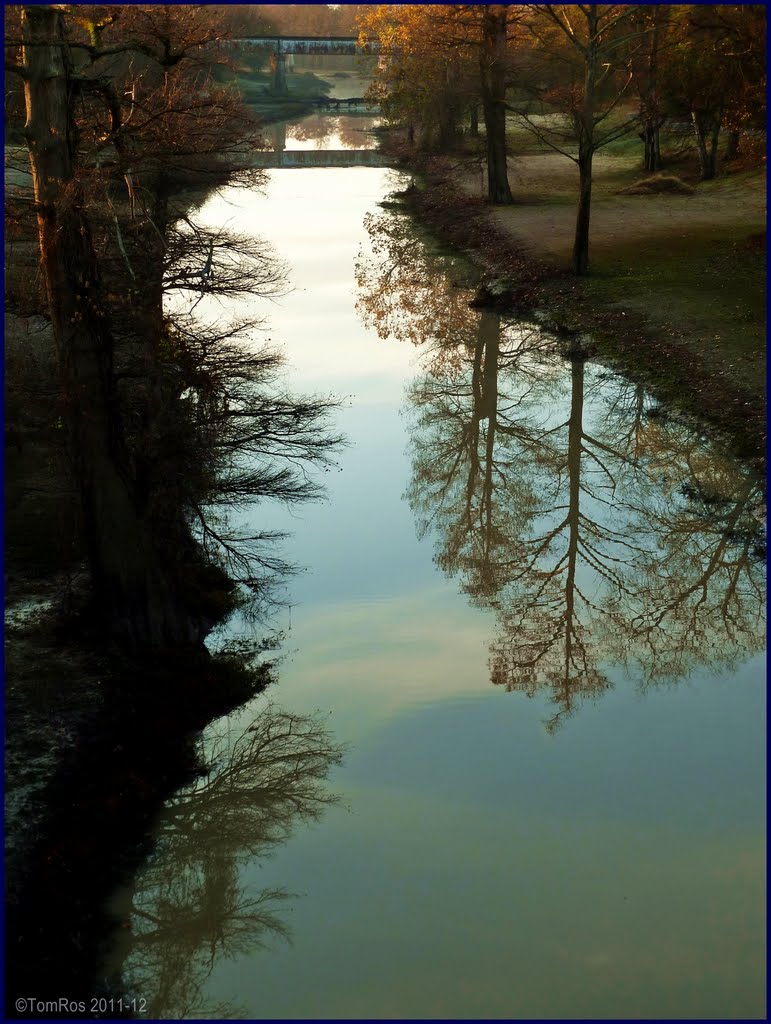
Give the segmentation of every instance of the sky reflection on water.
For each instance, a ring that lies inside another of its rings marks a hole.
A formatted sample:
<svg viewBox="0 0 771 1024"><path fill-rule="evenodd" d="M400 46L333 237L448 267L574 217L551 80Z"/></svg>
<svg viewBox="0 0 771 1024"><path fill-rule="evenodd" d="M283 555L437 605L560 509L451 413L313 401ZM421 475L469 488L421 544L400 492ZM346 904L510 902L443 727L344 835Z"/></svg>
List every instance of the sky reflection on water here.
<svg viewBox="0 0 771 1024"><path fill-rule="evenodd" d="M459 268L426 254L400 219L378 213L376 204L400 179L389 171L358 169L275 172L266 199L241 195L211 200L203 218L237 216L240 227L270 238L291 266L295 291L270 309L270 336L287 349L291 386L351 396L337 420L352 442L329 477L329 500L289 520L277 508L256 511L262 526L291 529L285 552L309 570L290 582L291 606L274 623L289 630L276 688L225 725L235 737L273 700L300 717L322 708L331 739L348 747L341 763L330 761L329 792L341 797L312 828L292 828L269 857L224 854L230 884L252 893L301 893L276 910L293 937L229 951L215 943L184 999L258 1018L635 1018L738 1018L763 1016L764 938L764 673L760 561L751 551L759 508L753 479L682 425L652 414L656 403L597 366L563 360L533 326L501 324L468 309L469 293L456 286ZM663 648L632 634L702 575L718 551L712 582L669 610ZM747 541L749 549L728 621L718 599ZM730 519L735 537L721 548L722 526ZM216 846L218 818L204 824Z"/></svg>

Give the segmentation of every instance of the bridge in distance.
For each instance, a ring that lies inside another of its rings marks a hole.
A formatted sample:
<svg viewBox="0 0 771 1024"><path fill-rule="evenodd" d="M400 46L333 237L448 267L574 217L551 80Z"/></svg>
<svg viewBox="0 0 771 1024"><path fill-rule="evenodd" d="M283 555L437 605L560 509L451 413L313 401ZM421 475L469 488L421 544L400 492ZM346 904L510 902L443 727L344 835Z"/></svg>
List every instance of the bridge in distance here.
<svg viewBox="0 0 771 1024"><path fill-rule="evenodd" d="M346 55L361 56L377 53L377 45L371 44L362 47L358 43L358 36L323 37L301 36L264 36L262 37L246 37L233 41L239 45L243 45L285 56L306 54L321 55Z"/></svg>
<svg viewBox="0 0 771 1024"><path fill-rule="evenodd" d="M354 150L332 149L320 150L291 150L258 152L252 156L251 163L253 167L269 169L353 167L361 166L370 167L390 167L395 165L395 159L383 154L378 149Z"/></svg>
<svg viewBox="0 0 771 1024"><path fill-rule="evenodd" d="M246 50L270 54L272 81L272 88L275 94L287 94L286 71L287 57L302 55L357 56L362 57L376 54L378 50L377 44L367 44L361 47L356 36L327 36L323 37L275 35L277 36L245 37L231 41L231 46Z"/></svg>

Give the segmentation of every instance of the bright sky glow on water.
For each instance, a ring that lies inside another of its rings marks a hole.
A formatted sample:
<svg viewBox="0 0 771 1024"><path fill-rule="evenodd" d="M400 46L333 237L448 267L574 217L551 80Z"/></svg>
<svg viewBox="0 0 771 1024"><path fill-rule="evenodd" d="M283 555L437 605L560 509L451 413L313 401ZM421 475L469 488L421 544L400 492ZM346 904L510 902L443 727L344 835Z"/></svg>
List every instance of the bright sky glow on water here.
<svg viewBox="0 0 771 1024"><path fill-rule="evenodd" d="M498 467L495 543L515 568L503 574L454 512L469 476L445 481L436 446L452 450L454 425L474 401L474 348L486 329L461 300L445 334L457 342L453 362L434 357L435 336L421 346L379 334L355 306L388 270L363 225L389 191L406 185L406 177L375 168L272 171L265 196L229 192L208 202L199 217L267 238L291 268L292 292L268 307L269 337L286 352L290 387L348 397L335 420L351 442L328 479L328 500L289 515L273 507L250 512L263 527L291 530L283 551L308 570L289 582L291 609L278 613L275 627L288 630L276 687L209 734L235 738L274 703L302 717L319 708L332 738L348 748L327 787L341 798L312 824L290 818L278 842L252 836L199 862L183 845L168 844L138 884L134 900L156 913L164 896L171 938L128 960L126 975L155 993L160 1016L230 1011L250 1018L585 1018L758 1018L764 1014L765 698L761 600L753 590L752 566L741 564L742 629L705 613L713 598L708 579L692 601L689 567L715 553L729 573L731 553L710 540L708 520L679 492L687 464L731 493L736 522L755 523L751 481L708 446L692 446L688 432L640 418L635 437L611 399L628 392L601 368L534 356L525 366L516 328L494 324L484 356L497 346ZM511 616L530 593L523 569L527 544L576 500L581 489L575 633L588 653L572 685L587 689L552 733L545 728L561 703L536 674L529 699L516 646L545 644L541 664L558 665L536 627L563 628L545 602L514 630ZM401 330L441 299L442 263L428 256L407 268L406 279L422 300L403 316L388 307L379 321ZM650 616L646 601L661 600L668 640L649 645L625 634L624 615ZM221 942L212 959L194 936L204 907L222 915ZM226 832L221 811L208 817L204 803L190 818L202 849ZM620 573L620 551L637 572L614 597L596 562ZM244 914L245 892L292 931L287 945L268 915ZM552 479L544 440L565 424ZM577 428L585 446L579 479L570 459ZM644 576L660 540L661 581ZM405 283L394 270L384 303ZM514 692L490 681L496 664ZM611 504L601 458L615 481ZM666 612L669 585L682 603ZM420 537L419 522L431 512L434 518ZM677 520L669 536L664 509ZM645 539L654 519L662 533Z"/></svg>

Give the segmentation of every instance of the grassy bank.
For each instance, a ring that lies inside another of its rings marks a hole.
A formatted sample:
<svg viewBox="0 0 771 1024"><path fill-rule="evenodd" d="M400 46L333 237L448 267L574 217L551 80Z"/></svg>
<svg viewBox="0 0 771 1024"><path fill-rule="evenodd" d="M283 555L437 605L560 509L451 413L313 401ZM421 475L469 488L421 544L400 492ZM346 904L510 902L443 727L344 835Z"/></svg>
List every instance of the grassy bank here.
<svg viewBox="0 0 771 1024"><path fill-rule="evenodd" d="M393 136L384 145L401 152L402 162L420 173L407 199L415 215L444 241L465 251L489 277L507 280L505 301L512 308L541 310L564 331L588 333L600 359L643 381L660 400L679 413L703 418L723 434L735 452L760 464L765 458L765 168L740 168L699 185L693 163L679 153L672 156L685 187L682 193L627 195L623 190L641 179L639 145L628 139L613 152L601 153L596 161L590 249L590 276L575 279L569 272L577 195L577 169L569 159L530 142L509 163L514 206L489 207L484 200L479 166L473 166L473 153L419 161Z"/></svg>

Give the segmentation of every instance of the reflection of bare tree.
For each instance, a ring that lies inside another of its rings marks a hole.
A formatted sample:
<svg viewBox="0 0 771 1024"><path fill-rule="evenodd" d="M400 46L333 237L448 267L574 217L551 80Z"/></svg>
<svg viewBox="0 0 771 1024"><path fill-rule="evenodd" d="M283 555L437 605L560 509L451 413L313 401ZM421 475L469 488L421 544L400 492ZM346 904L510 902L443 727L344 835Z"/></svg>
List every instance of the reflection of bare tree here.
<svg viewBox="0 0 771 1024"><path fill-rule="evenodd" d="M636 546L600 513L617 487L617 465L626 462L625 455L593 434L585 423L585 363L578 357L570 362L570 393L565 395L562 380L545 381L539 368L523 366L521 361L509 364L499 405L508 408L508 416L497 425L505 458L502 464L488 429L485 462L520 480L529 480L531 493L519 530L501 533L500 523L494 527L500 538L493 592L489 586L481 590L498 610L500 633L492 648L491 669L493 682L529 693L548 686L559 711L553 722L573 709L576 696L601 693L609 684L597 666L603 649L602 601L606 594L625 591L622 574L636 554ZM493 523L488 519L481 534L493 537ZM463 567L467 580L475 577L468 565ZM493 508L492 493L485 499L488 510ZM565 408L555 424L554 411ZM492 480L488 477L484 485L491 491ZM508 514L509 526L517 520Z"/></svg>
<svg viewBox="0 0 771 1024"><path fill-rule="evenodd" d="M320 115L305 116L302 121L292 123L289 127L288 137L300 141L314 141L319 149L340 147L355 149L368 148L369 134L375 122L371 117L344 115L340 116ZM330 145L333 138L335 141L334 146Z"/></svg>
<svg viewBox="0 0 771 1024"><path fill-rule="evenodd" d="M323 148L333 130L332 119L321 115L309 115L299 122L292 124L288 133L290 138L300 141L316 141L318 148Z"/></svg>
<svg viewBox="0 0 771 1024"><path fill-rule="evenodd" d="M559 640L561 671L546 674L561 715L571 712L574 694L598 692L607 684L596 666L601 662L636 665L644 684L682 679L696 666L727 667L763 646L764 572L761 559L763 502L759 482L740 466L721 457L703 438L676 424L660 425L645 415L645 399L639 388L624 381L597 379L594 428L583 426L584 366L574 360L571 369L571 406L567 425L564 517L552 531L538 539L538 559L528 565L527 576L539 582L534 592L517 594L515 614L504 594L503 635L492 655L494 679L532 694L540 682L534 671L528 683L527 672L543 665L548 648ZM560 528L567 530L561 557L544 567L545 543L552 545ZM556 575L564 581L550 608L546 593ZM512 680L512 668L526 673ZM707 505L696 497L707 493ZM562 467L552 467L558 479Z"/></svg>
<svg viewBox="0 0 771 1024"><path fill-rule="evenodd" d="M415 419L412 439L414 474L408 495L422 532L433 530L438 539L437 563L447 572L459 575L475 602L495 608L499 624L490 662L493 682L532 695L547 688L557 708L551 727L573 711L578 697L599 694L609 687L606 665L635 665L643 684L682 678L696 665L727 666L759 649L763 642L762 496L758 482L743 468L720 456L707 439L676 423L655 417L643 389L574 357L567 362L540 331L468 309L468 294L448 287L448 272L421 247L402 218L371 218L374 259L359 266L360 312L381 334L424 346L426 374L408 392Z"/></svg>
<svg viewBox="0 0 771 1024"><path fill-rule="evenodd" d="M583 495L603 502L599 489L614 485L605 451L597 453L599 442L584 429L584 361L577 359L572 362L570 411L567 419L547 431L553 436L566 429L566 445L556 448L550 467L557 485L558 501L545 517L536 515L516 566L516 579L521 585L516 605L508 606L501 617L503 636L492 648L492 681L533 694L538 687L548 685L560 710L550 724L573 711L575 693L594 694L605 690L609 683L596 666L598 629L592 620L597 609L595 593L589 593L590 579L582 583L578 572L582 561L617 587L620 583L618 564L625 557L615 558L606 552L606 546L624 542L621 536L605 529L598 518L584 511ZM588 456L608 479L591 480L591 469L583 464Z"/></svg>
<svg viewBox="0 0 771 1024"><path fill-rule="evenodd" d="M626 453L629 466L637 467L648 451L647 437L649 400L642 385L627 380L610 373L604 374L600 373L597 377L605 386L605 431L613 437L615 446Z"/></svg>
<svg viewBox="0 0 771 1024"><path fill-rule="evenodd" d="M463 573L465 590L478 600L492 599L503 586L509 566L508 555L510 538L525 528L528 516L536 510L526 475L512 473L512 443L526 445L534 464L545 457L550 443L535 432L532 437L514 417L515 405L499 388L500 370L537 357L544 340L536 330L501 326L500 316L487 312L472 315L470 331L448 359L431 352L431 372L412 386L408 397L417 417L412 442L416 474L407 493L422 535L432 528L442 537L436 560L449 574Z"/></svg>
<svg viewBox="0 0 771 1024"><path fill-rule="evenodd" d="M233 743L225 732L216 738L207 754L208 772L170 801L162 814L155 851L130 893L124 893L117 909L131 929L124 929L112 959L128 980L130 991L148 1000L147 1016L165 1018L242 1016L233 1007L205 1005L204 988L217 960L261 948L277 937L288 938L288 931L278 912L290 895L276 888L254 893L241 881L239 867L246 861L264 857L287 838L299 821L316 820L335 798L327 792L323 782L332 766L339 763L342 755L318 717L301 717L270 707Z"/></svg>
<svg viewBox="0 0 771 1024"><path fill-rule="evenodd" d="M419 243L409 217L389 213L377 215L367 214L364 223L371 239L372 254L370 258L359 256L355 269L358 288L357 309L364 323L375 329L382 339L394 338L430 348L433 358L443 363L454 362L460 368L466 338L476 334L476 315L468 307L468 293L460 284L468 270L459 259L456 264L450 257L441 264Z"/></svg>
<svg viewBox="0 0 771 1024"><path fill-rule="evenodd" d="M636 530L644 551L636 562L630 597L623 610L637 643L637 656L644 665L648 681L663 681L688 675L696 665L707 663L716 668L731 667L749 653L763 648L765 600L764 483L745 467L719 455L697 435L679 423L652 421L645 432L647 478L657 482L625 497L626 514Z"/></svg>

